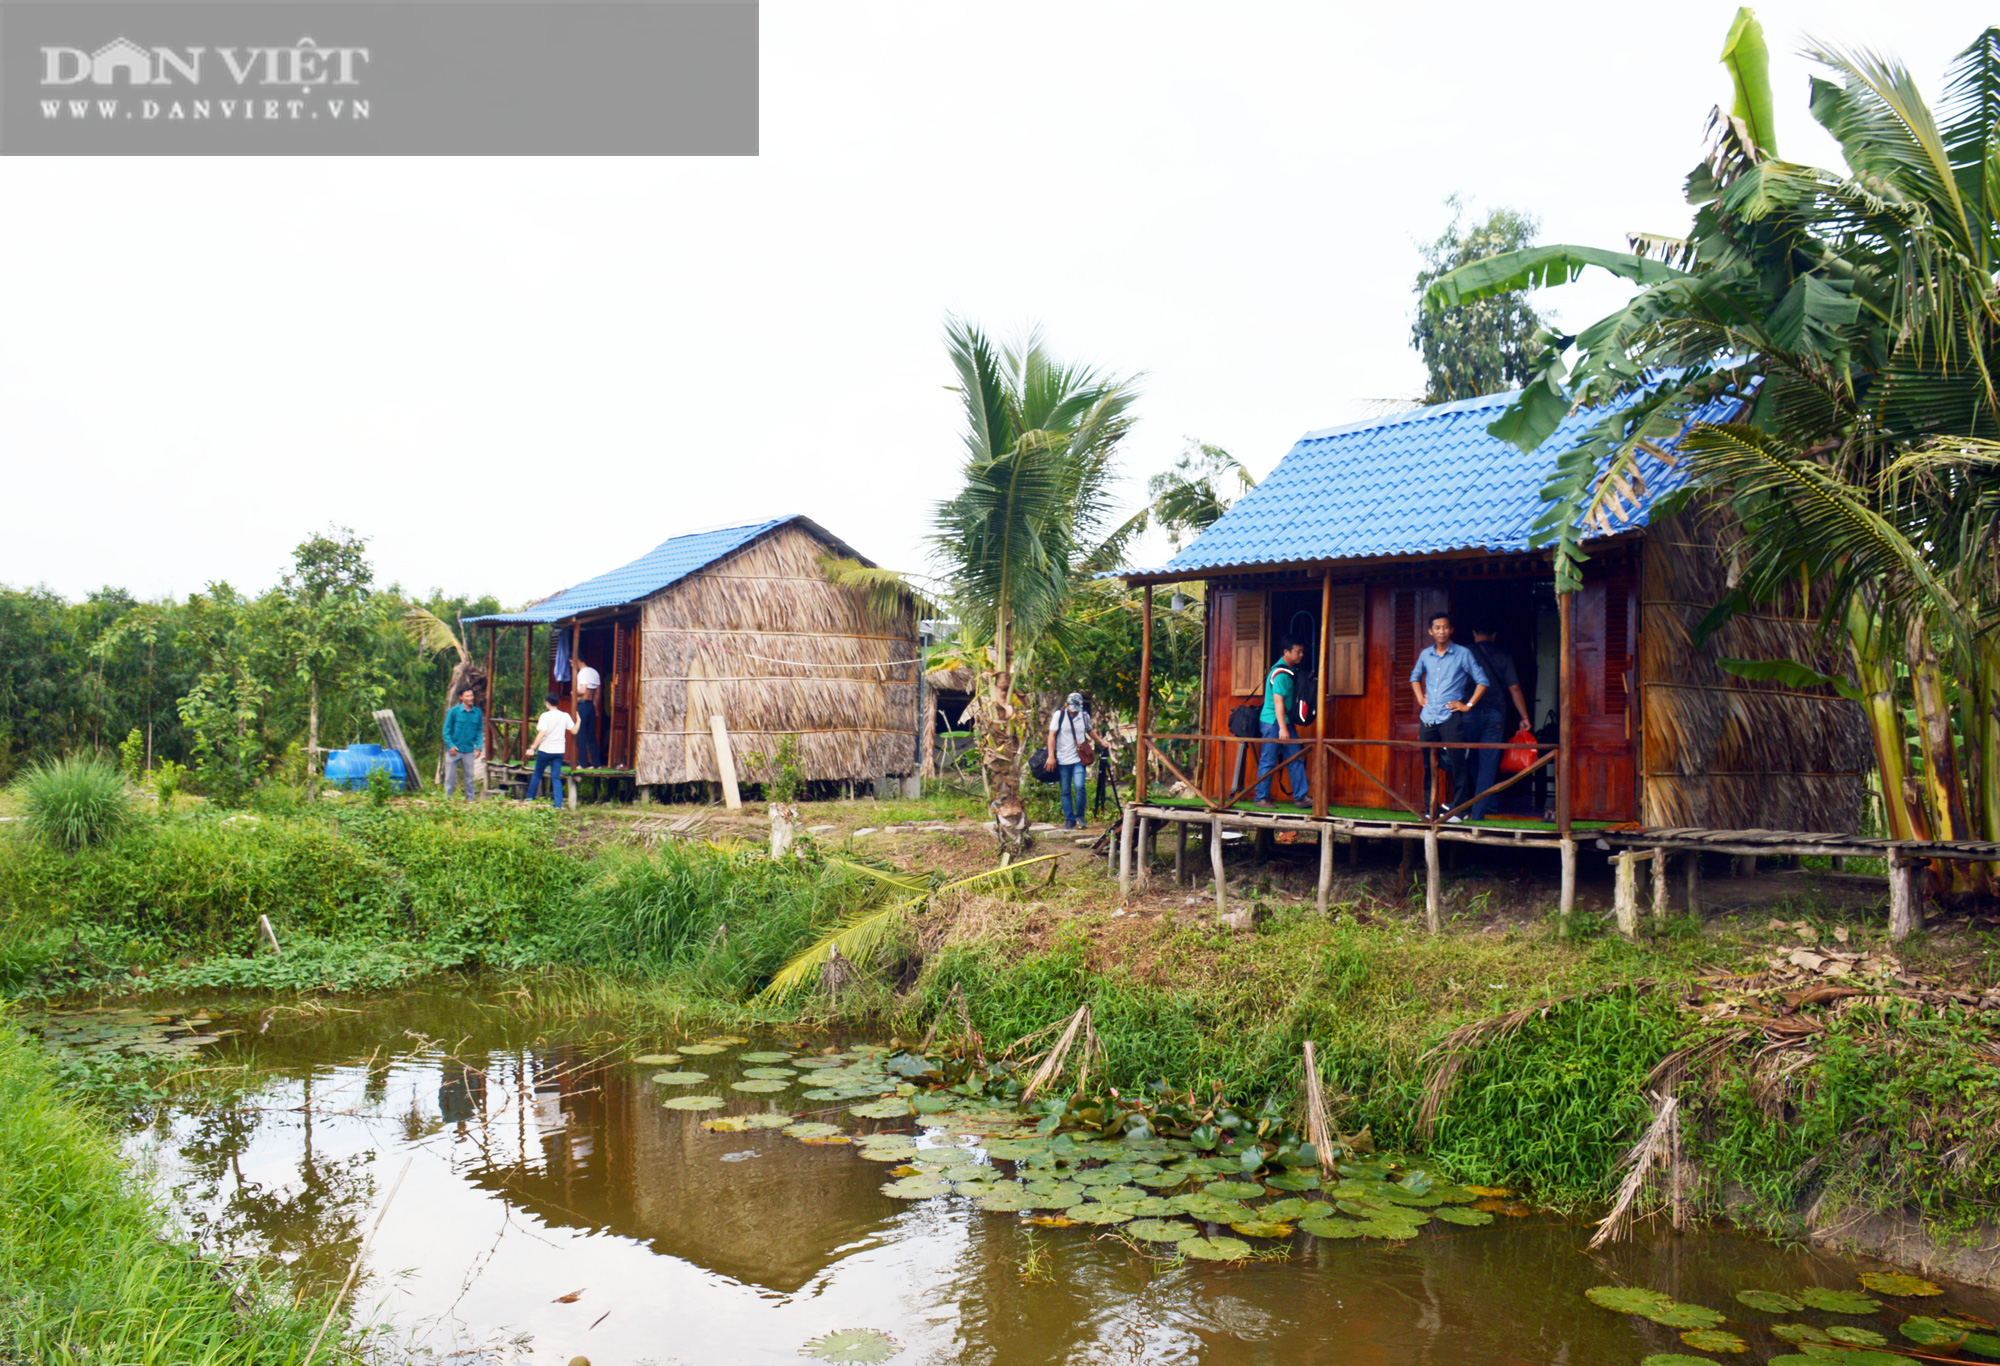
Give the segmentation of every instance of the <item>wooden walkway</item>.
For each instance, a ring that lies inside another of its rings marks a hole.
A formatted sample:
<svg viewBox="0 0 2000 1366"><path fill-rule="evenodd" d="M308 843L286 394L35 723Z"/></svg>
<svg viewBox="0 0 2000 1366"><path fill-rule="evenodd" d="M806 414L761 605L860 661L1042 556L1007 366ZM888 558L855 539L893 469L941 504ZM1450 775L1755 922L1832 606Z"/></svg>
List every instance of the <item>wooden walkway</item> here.
<svg viewBox="0 0 2000 1366"><path fill-rule="evenodd" d="M1614 871L1614 910L1621 933L1636 936L1639 917L1638 864L1651 864L1651 914L1661 920L1668 912L1668 865L1673 854L1682 853L1686 911L1701 913L1700 854L1711 853L1741 858L1797 856L1881 859L1887 867L1891 942L1899 942L1923 924L1921 869L1932 860L2000 863L2000 843L1968 841L1903 841L1816 832L1682 828L1573 828L1569 839L1553 826L1538 822L1509 826L1461 823L1425 823L1384 813L1379 819L1344 814L1316 820L1308 810L1209 810L1190 806L1138 803L1126 806L1116 853L1121 896L1151 886L1150 861L1138 852L1149 850L1160 825L1175 826L1174 874L1177 884L1190 881L1188 834L1191 827L1204 831L1219 913L1228 912L1223 850L1226 830L1313 831L1319 842L1318 910L1328 910L1335 844L1348 843L1351 863L1361 839L1422 841L1426 860L1426 923L1434 933L1442 927L1441 843L1462 843L1512 849L1547 849L1561 859L1560 915L1566 920L1574 909L1576 862L1584 842L1610 853Z"/></svg>

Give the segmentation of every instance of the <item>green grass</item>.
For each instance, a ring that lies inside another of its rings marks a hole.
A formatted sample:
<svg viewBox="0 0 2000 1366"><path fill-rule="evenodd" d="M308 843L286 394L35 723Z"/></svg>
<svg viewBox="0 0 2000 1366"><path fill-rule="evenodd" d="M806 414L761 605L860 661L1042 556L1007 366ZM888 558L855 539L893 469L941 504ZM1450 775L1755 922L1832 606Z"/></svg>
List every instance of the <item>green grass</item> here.
<svg viewBox="0 0 2000 1366"><path fill-rule="evenodd" d="M58 1095L40 1051L0 1021L0 1359L58 1366L109 1363L127 1366L276 1366L301 1361L325 1307L296 1304L288 1294L198 1260L187 1247L159 1238L163 1212L132 1184L111 1139L96 1120Z"/></svg>
<svg viewBox="0 0 2000 1366"><path fill-rule="evenodd" d="M55 848L71 852L113 838L133 821L133 808L123 775L115 762L94 753L81 753L38 763L11 785L20 805L23 822L30 833Z"/></svg>

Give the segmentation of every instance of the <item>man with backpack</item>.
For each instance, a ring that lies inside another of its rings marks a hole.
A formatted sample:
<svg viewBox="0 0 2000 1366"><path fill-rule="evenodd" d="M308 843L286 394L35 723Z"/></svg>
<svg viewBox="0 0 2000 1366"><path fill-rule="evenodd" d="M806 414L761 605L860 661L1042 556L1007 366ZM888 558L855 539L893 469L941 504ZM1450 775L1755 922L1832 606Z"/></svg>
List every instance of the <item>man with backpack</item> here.
<svg viewBox="0 0 2000 1366"><path fill-rule="evenodd" d="M1288 762L1289 784L1295 804L1303 808L1312 806L1301 745L1294 744L1294 725L1305 719L1299 710L1297 672L1303 661L1306 648L1302 641L1284 641L1280 658L1267 673L1263 706L1260 716L1260 734L1265 743L1260 746L1255 801L1260 806L1275 805L1271 799L1271 775L1277 767Z"/></svg>
<svg viewBox="0 0 2000 1366"><path fill-rule="evenodd" d="M1088 768L1097 756L1092 741L1102 744L1102 737L1096 735L1081 693L1071 692L1064 706L1050 717L1048 759L1057 771L1064 829L1080 829L1086 825Z"/></svg>
<svg viewBox="0 0 2000 1366"><path fill-rule="evenodd" d="M1529 711L1512 656L1496 645L1497 631L1484 624L1474 626L1471 652L1493 685L1464 716L1463 739L1469 744L1499 744L1506 736L1506 701L1510 696L1524 723L1529 720ZM1497 780L1503 751L1499 749L1469 750L1476 777L1461 780L1454 804L1461 804L1492 787ZM1492 814L1498 798L1486 795L1470 808L1466 818L1474 822Z"/></svg>

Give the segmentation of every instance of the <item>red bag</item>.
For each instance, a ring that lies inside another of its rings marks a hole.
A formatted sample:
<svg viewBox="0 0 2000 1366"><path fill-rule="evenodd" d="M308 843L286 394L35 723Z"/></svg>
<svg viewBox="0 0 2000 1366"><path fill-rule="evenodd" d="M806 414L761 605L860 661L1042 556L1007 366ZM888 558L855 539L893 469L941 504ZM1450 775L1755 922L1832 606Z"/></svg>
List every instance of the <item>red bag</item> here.
<svg viewBox="0 0 2000 1366"><path fill-rule="evenodd" d="M1502 753L1500 769L1506 772L1520 772L1530 768L1538 757L1535 747L1538 739L1525 722L1507 743L1525 748L1509 748Z"/></svg>

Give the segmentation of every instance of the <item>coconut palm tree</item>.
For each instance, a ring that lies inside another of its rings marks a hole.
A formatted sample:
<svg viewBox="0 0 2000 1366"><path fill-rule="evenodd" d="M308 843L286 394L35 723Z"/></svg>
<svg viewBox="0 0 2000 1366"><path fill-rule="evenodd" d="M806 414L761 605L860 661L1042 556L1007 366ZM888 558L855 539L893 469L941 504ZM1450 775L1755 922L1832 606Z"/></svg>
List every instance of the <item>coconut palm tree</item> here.
<svg viewBox="0 0 2000 1366"><path fill-rule="evenodd" d="M931 544L960 629L960 645L978 662L977 741L1005 861L1020 856L1029 846L1020 787L1021 757L1034 719L1016 694L1016 677L1039 644L1063 635L1063 613L1080 578L1115 564L1121 544L1143 524L1143 515L1114 525L1111 486L1117 450L1131 423L1134 382L1053 359L1036 333L1014 348L998 348L979 327L951 318L946 336L966 417L964 486L935 509Z"/></svg>
<svg viewBox="0 0 2000 1366"><path fill-rule="evenodd" d="M1247 468L1223 447L1191 440L1171 468L1151 477L1147 485L1150 517L1167 530L1172 548L1178 552L1187 534L1198 534L1221 518L1237 497L1255 487L1256 481Z"/></svg>

